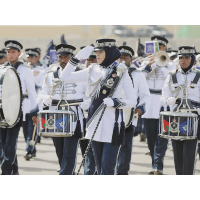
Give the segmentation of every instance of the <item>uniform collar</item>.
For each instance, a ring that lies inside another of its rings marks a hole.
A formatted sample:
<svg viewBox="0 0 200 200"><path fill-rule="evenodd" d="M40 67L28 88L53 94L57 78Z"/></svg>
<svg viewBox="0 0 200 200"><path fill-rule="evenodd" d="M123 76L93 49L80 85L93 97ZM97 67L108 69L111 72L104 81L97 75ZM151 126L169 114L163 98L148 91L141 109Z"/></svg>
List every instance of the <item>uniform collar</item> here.
<svg viewBox="0 0 200 200"><path fill-rule="evenodd" d="M182 69L181 66L178 71L183 74L189 74L195 71L197 69L193 66L192 68L185 73Z"/></svg>

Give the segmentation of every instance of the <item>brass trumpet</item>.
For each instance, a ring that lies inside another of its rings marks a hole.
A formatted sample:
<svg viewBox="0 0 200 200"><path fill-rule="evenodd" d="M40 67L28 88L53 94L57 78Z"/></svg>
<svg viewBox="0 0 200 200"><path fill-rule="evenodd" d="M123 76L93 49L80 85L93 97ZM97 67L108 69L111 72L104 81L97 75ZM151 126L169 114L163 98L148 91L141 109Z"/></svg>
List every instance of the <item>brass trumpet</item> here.
<svg viewBox="0 0 200 200"><path fill-rule="evenodd" d="M150 60L153 56L154 58L155 59L147 64L149 64L155 62L157 65L162 67L163 66L169 65L168 64L170 60L170 58L166 52L162 51L159 52L155 54L151 55L150 55L144 58L142 58L140 57L132 61L134 62L138 60L139 61L145 61Z"/></svg>

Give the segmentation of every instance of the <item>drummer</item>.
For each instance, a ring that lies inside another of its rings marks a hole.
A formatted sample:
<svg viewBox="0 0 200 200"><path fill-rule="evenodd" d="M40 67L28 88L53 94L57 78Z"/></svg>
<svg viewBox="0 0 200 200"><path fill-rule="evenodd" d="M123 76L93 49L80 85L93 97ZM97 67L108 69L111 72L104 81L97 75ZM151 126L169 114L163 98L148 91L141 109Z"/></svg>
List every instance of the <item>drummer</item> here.
<svg viewBox="0 0 200 200"><path fill-rule="evenodd" d="M83 110L78 106L70 106L75 113L78 120L74 124L74 128L75 132L73 137L61 137L59 138L53 137L53 141L58 159L60 167L60 175L72 175L75 169L77 148L79 140L82 136L84 131L84 122L85 118ZM59 79L61 73L71 58L76 48L73 46L65 44L61 44L56 46L56 50L58 54L59 59L59 63L54 64L50 65L48 70L46 72L45 77L45 81L42 87L42 90L38 93L38 97L37 99L39 103L43 109L55 110L58 104L61 99L61 85L55 88L52 95L52 100L50 96L51 87L54 82L53 81ZM64 85L64 89L65 99L70 103L74 103L83 101L85 91L86 83L83 82L79 83L66 83L62 82ZM75 68L77 72L80 68Z"/></svg>
<svg viewBox="0 0 200 200"><path fill-rule="evenodd" d="M36 124L37 122L37 117L38 107L36 103L36 93L34 85L34 80L33 75L30 69L23 63L18 61L19 56L21 55L21 51L23 47L18 41L13 40L9 40L5 42L5 45L7 54L8 62L4 63L5 66L11 66L15 68L19 74L22 90L24 100L23 101L22 106L23 118L21 115L20 120L13 128L1 128L0 130L0 134L6 136L4 145L3 143L4 148L4 152L2 164L1 163L2 175L4 175L19 174L18 169L16 150L17 148L17 141L19 133L20 128L22 124L22 120L25 120L25 114L29 112L31 116L33 121L32 123ZM26 90L27 92L28 90L28 96L24 95ZM28 98L30 101L30 106L29 108L29 103ZM13 169L14 165L17 168Z"/></svg>
<svg viewBox="0 0 200 200"><path fill-rule="evenodd" d="M26 49L25 50L27 59L27 63L29 63L31 70L34 76L34 81L36 92L37 92L41 89L43 81L44 81L44 69L36 64L37 60L37 55L38 57L39 53L36 49L28 48ZM27 161L34 157L36 157L36 147L34 146L29 145L29 143L32 138L33 130L34 130L34 126L31 119L30 114L31 113L27 113L26 115L26 119L23 123L23 131L26 143L27 143L26 148L26 152L24 156L25 160L27 160Z"/></svg>
<svg viewBox="0 0 200 200"><path fill-rule="evenodd" d="M198 70L194 68L195 58L195 48L191 46L181 46L178 48L179 62L180 68L170 73L169 74L166 80L164 87L162 91L161 103L164 105L169 105L173 106L171 110L172 112L180 103L180 101L183 97L183 93L182 89L178 91L178 86L182 85L185 89L184 94L188 94L187 98L193 108L197 108L199 116L200 112L200 105L199 101L200 91L200 80L199 82L200 76L197 72ZM176 174L179 175L193 175L195 172L195 166L196 156L197 150L198 140L200 140L200 135L198 132L197 139L185 140L172 140L173 151L174 155L174 159ZM191 86L191 81L193 83Z"/></svg>

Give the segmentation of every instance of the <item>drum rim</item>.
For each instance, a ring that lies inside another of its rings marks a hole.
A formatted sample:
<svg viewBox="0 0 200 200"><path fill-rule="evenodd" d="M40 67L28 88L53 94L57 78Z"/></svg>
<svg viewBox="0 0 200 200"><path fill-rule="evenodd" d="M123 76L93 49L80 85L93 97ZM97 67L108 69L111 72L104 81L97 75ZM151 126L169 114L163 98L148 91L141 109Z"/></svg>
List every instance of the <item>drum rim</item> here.
<svg viewBox="0 0 200 200"><path fill-rule="evenodd" d="M38 112L38 115L41 114L46 114L50 113L57 114L73 114L73 115L75 114L71 111L61 110L45 110ZM49 111L50 111L50 112L49 113Z"/></svg>
<svg viewBox="0 0 200 200"><path fill-rule="evenodd" d="M159 134L160 137L169 139L180 140L188 140L195 139L198 137L196 136L189 136L191 137L185 136L171 136L167 135Z"/></svg>
<svg viewBox="0 0 200 200"><path fill-rule="evenodd" d="M160 115L174 116L181 117L198 117L198 115L194 113L179 112L164 111L160 112Z"/></svg>
<svg viewBox="0 0 200 200"><path fill-rule="evenodd" d="M9 71L9 69L13 70L17 78L19 83L20 97L20 102L21 102L20 104L19 111L16 121L11 125L9 125L7 121L5 120L7 119L4 119L7 124L8 124L7 127L11 128L15 126L19 121L21 117L22 111L22 90L21 81L16 69L14 67L10 66L6 66L6 67L2 69L5 70L5 73L1 74L3 75L2 84L3 86L3 81L6 73L8 69ZM2 110L3 114L4 114L3 108L2 106ZM2 100L2 104L3 106L3 98Z"/></svg>

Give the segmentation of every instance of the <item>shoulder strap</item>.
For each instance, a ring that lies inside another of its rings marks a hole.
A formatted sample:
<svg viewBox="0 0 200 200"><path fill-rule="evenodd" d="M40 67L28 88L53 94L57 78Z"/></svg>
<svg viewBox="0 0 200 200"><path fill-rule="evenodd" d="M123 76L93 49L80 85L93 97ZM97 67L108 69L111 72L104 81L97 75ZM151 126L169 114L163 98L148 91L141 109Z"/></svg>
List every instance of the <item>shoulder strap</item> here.
<svg viewBox="0 0 200 200"><path fill-rule="evenodd" d="M19 65L23 64L23 62L19 62L19 60L14 66L15 69L17 70L19 66Z"/></svg>
<svg viewBox="0 0 200 200"><path fill-rule="evenodd" d="M195 74L194 80L190 83L194 84L197 84L198 80L199 82L200 76L200 71L197 71L196 76Z"/></svg>
<svg viewBox="0 0 200 200"><path fill-rule="evenodd" d="M58 74L58 70L61 68L59 67L56 68L56 67L52 69L54 77L55 78L59 78Z"/></svg>
<svg viewBox="0 0 200 200"><path fill-rule="evenodd" d="M132 68L127 68L129 69L131 73L137 69L134 67L130 67Z"/></svg>
<svg viewBox="0 0 200 200"><path fill-rule="evenodd" d="M176 75L177 74L177 70L176 69L173 73L172 71L172 80L173 84L177 84L178 83Z"/></svg>

